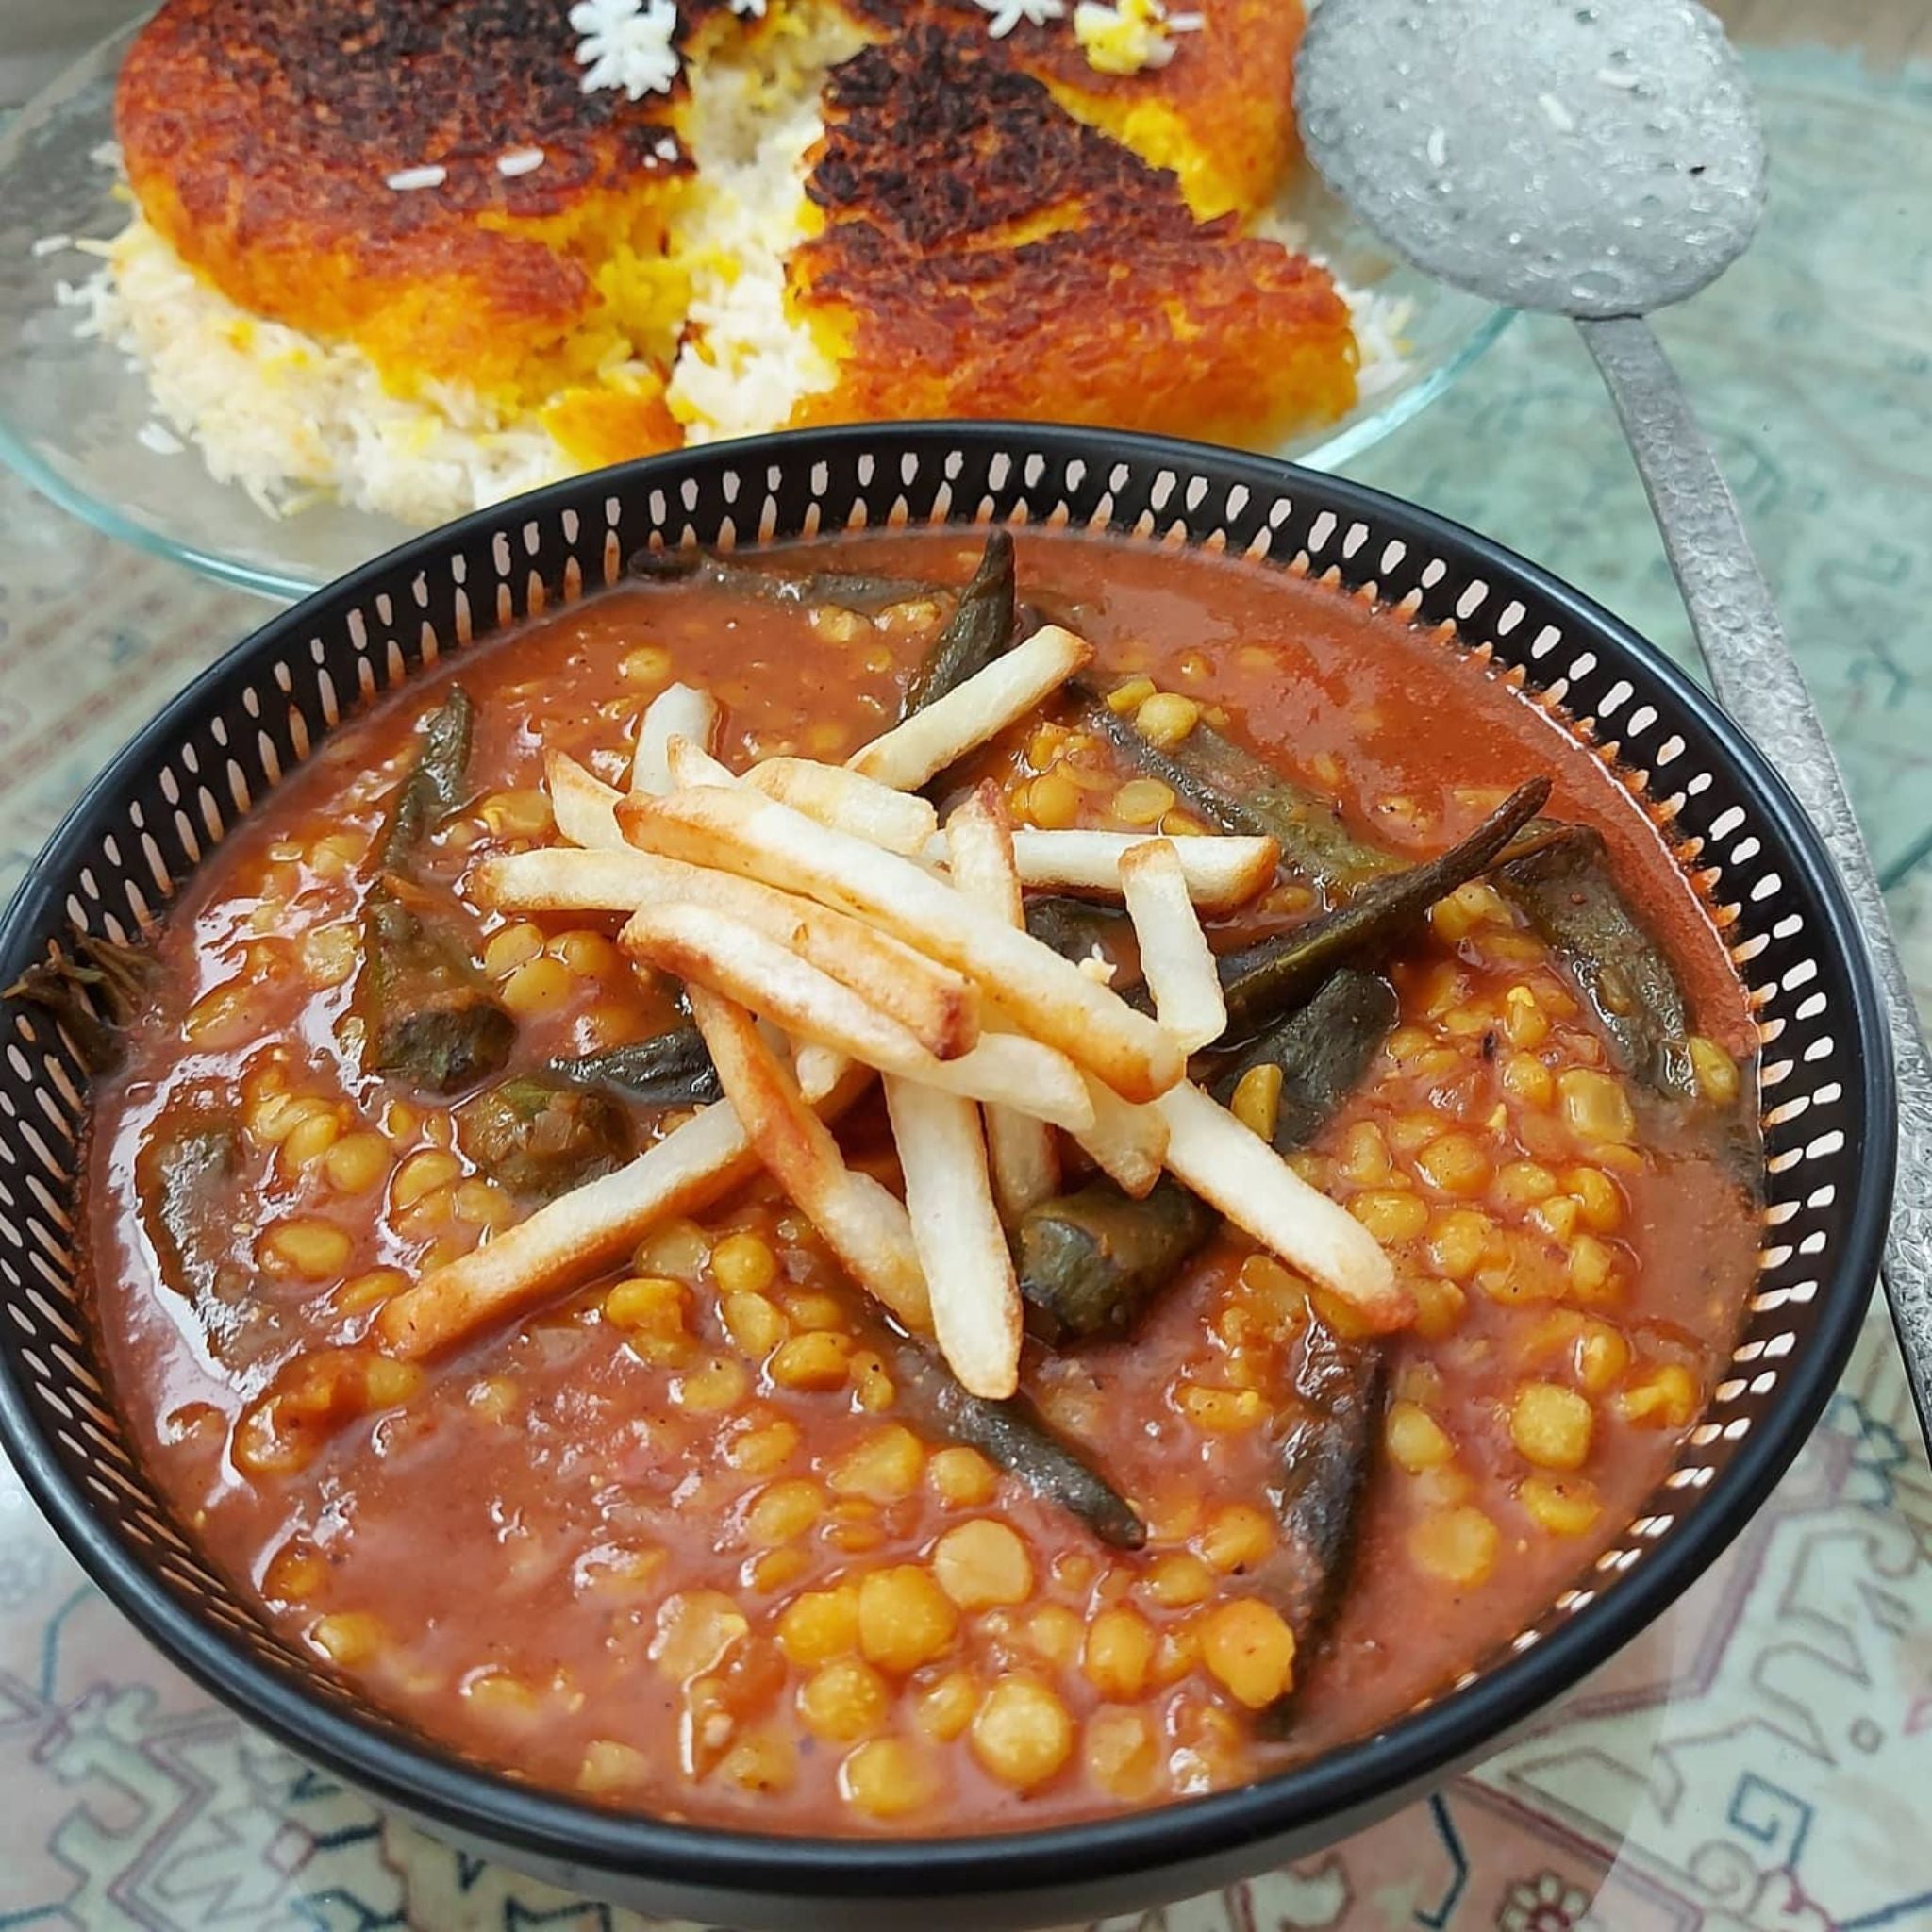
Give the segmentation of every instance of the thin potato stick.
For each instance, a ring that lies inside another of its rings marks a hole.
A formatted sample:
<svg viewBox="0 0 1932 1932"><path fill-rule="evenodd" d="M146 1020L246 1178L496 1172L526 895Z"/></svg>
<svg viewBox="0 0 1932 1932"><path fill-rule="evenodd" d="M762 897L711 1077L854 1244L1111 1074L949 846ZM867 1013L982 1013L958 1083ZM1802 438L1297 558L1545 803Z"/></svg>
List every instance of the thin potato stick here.
<svg viewBox="0 0 1932 1932"><path fill-rule="evenodd" d="M574 846L539 846L528 852L506 852L486 859L471 874L468 888L477 902L496 912L634 912L666 891L673 880L700 870L632 846L618 846L615 851Z"/></svg>
<svg viewBox="0 0 1932 1932"><path fill-rule="evenodd" d="M481 861L468 876L467 890L479 905L504 912L552 911L631 911L662 896L671 881L701 871L625 846L613 849L552 846L502 855Z"/></svg>
<svg viewBox="0 0 1932 1932"><path fill-rule="evenodd" d="M1184 1183L1253 1239L1345 1301L1373 1331L1391 1332L1406 1326L1416 1314L1411 1295L1396 1280L1390 1258L1367 1229L1342 1208L1305 1183L1273 1148L1199 1088L1184 1081L1154 1104L1170 1129L1166 1166Z"/></svg>
<svg viewBox="0 0 1932 1932"><path fill-rule="evenodd" d="M708 908L683 904L658 904L640 908L620 933L620 944L630 954L684 980L720 991L791 1034L831 1044L873 1066L923 1061L924 1054L908 1029L793 951L740 919Z"/></svg>
<svg viewBox="0 0 1932 1932"><path fill-rule="evenodd" d="M1024 901L1021 883L1013 860L1012 828L1000 788L989 779L980 783L955 809L947 821L945 836L953 882L961 893L1015 928L1024 927Z"/></svg>
<svg viewBox="0 0 1932 1932"><path fill-rule="evenodd" d="M1015 865L1024 887L1073 889L1117 895L1122 890L1118 868L1123 856L1135 845L1146 842L1145 835L1091 830L1035 830L1021 828L1013 833ZM1174 839L1191 901L1206 910L1227 910L1245 903L1273 883L1279 861L1279 848L1274 839L1241 835L1200 834ZM946 863L943 835L926 846L924 857L932 863Z"/></svg>
<svg viewBox="0 0 1932 1932"><path fill-rule="evenodd" d="M625 842L615 817L615 808L623 794L604 783L574 758L553 751L544 760L554 816L560 836L576 846L596 849L622 849Z"/></svg>
<svg viewBox="0 0 1932 1932"><path fill-rule="evenodd" d="M832 1048L809 1041L793 1041L793 1062L795 1077L804 1091L822 1091L836 1078L839 1069L849 1064L845 1057Z"/></svg>
<svg viewBox="0 0 1932 1932"><path fill-rule="evenodd" d="M846 769L791 758L770 758L738 774L687 741L674 740L667 750L672 788L744 785L789 805L818 822L904 855L922 855L936 835L937 816L929 803L913 795L895 791Z"/></svg>
<svg viewBox="0 0 1932 1932"><path fill-rule="evenodd" d="M874 1066L968 1098L1018 1105L1078 1132L1091 1126L1093 1114L1080 1072L1065 1056L1037 1041L1010 1035L986 1036L969 1052L942 1061L925 1050L913 1034L846 986L749 924L708 908L673 903L642 908L624 928L619 942L635 956L687 982L722 992L800 1039L816 1041Z"/></svg>
<svg viewBox="0 0 1932 1932"><path fill-rule="evenodd" d="M980 993L974 983L858 920L752 880L625 847L618 851L541 848L486 859L471 875L470 888L480 903L504 911L636 910L673 903L700 905L741 920L847 986L909 1030L926 1050L943 1060L970 1050L979 1038Z"/></svg>
<svg viewBox="0 0 1932 1932"><path fill-rule="evenodd" d="M430 1273L384 1305L375 1318L375 1333L386 1349L408 1359L433 1355L494 1321L575 1286L615 1261L664 1219L701 1212L757 1170L758 1159L732 1107L719 1102L682 1124L626 1166L551 1201L475 1251ZM874 1075L837 1056L822 1053L803 1076L806 1103L835 1116L863 1092Z"/></svg>
<svg viewBox="0 0 1932 1932"><path fill-rule="evenodd" d="M1130 1100L1150 1100L1182 1077L1184 1058L1156 1022L1133 1008L1030 936L1002 924L919 865L816 823L741 786L684 791L662 800L625 800L618 817L628 840L641 848L756 877L869 920L927 955L979 981L1040 1041L1059 1049Z"/></svg>
<svg viewBox="0 0 1932 1932"><path fill-rule="evenodd" d="M932 1312L906 1208L872 1176L848 1169L834 1137L809 1107L743 1007L695 984L688 990L692 1016L710 1051L726 1101L734 1110L759 1159L815 1226L851 1275L904 1324L917 1331L930 1328Z"/></svg>
<svg viewBox="0 0 1932 1932"><path fill-rule="evenodd" d="M709 694L682 683L673 683L651 701L641 720L630 774L629 791L658 796L674 789L667 753L672 737L680 737L704 751L710 747L719 721L719 706Z"/></svg>
<svg viewBox="0 0 1932 1932"><path fill-rule="evenodd" d="M1024 898L1012 858L1011 830L999 787L986 780L952 813L946 827L953 881L960 891L1014 928L1024 928ZM1052 1130L1041 1121L1006 1107L987 1108L985 1128L994 1195L1004 1219L1009 1224L1058 1190L1062 1170Z"/></svg>
<svg viewBox="0 0 1932 1932"><path fill-rule="evenodd" d="M822 823L904 856L921 856L937 828L937 815L931 804L913 793L895 791L845 768L788 757L774 757L753 767L744 774L744 783Z"/></svg>
<svg viewBox="0 0 1932 1932"><path fill-rule="evenodd" d="M941 1353L967 1392L988 1400L1005 1400L1017 1390L1023 1324L1021 1299L1007 1239L991 1191L979 1110L973 1103L890 1075L883 1084L906 1188L906 1208L930 1302L932 1326Z"/></svg>
<svg viewBox="0 0 1932 1932"><path fill-rule="evenodd" d="M1126 908L1135 929L1142 971L1160 1022L1185 1052L1191 1055L1219 1039L1227 1027L1226 1009L1213 957L1192 905L1174 841L1158 838L1129 848L1119 863Z"/></svg>
<svg viewBox="0 0 1932 1932"><path fill-rule="evenodd" d="M911 791L1032 710L1092 658L1092 646L1059 626L1049 625L851 756L848 768L895 790Z"/></svg>
<svg viewBox="0 0 1932 1932"><path fill-rule="evenodd" d="M667 790L694 786L731 786L741 782L738 776L702 746L679 736L675 736L667 742L666 758L671 784Z"/></svg>
<svg viewBox="0 0 1932 1932"><path fill-rule="evenodd" d="M1074 1134L1077 1142L1113 1181L1133 1198L1141 1198L1151 1191L1162 1172L1170 1139L1168 1124L1154 1106L1133 1104L1124 1100L1102 1082L1090 1078L1087 1084L1095 1122L1089 1131Z"/></svg>
<svg viewBox="0 0 1932 1932"><path fill-rule="evenodd" d="M1091 1131L1094 1117L1089 1081L1065 1055L1041 1041L1015 1034L984 1034L973 1050L948 1060L935 1060L908 1075L923 1084L987 1106L1009 1108L1074 1133Z"/></svg>

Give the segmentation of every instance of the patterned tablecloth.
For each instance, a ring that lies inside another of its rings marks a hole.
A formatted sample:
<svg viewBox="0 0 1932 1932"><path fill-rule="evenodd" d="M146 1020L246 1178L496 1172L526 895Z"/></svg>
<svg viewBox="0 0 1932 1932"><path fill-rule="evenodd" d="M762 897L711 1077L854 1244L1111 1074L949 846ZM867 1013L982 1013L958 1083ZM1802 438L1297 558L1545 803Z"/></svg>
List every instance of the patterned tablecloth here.
<svg viewBox="0 0 1932 1932"><path fill-rule="evenodd" d="M1801 1459L1735 1548L1674 1610L1481 1769L1375 1829L1274 1877L1119 1925L1139 1932L1254 1932L1324 1927L1515 1932L1816 1932L1932 1927L1932 1483L1883 1312L1875 1311L1851 1371ZM1842 56L1757 56L1777 171L1768 228L1744 264L1663 326L1716 438L1846 762L1925 991L1932 989L1932 69L1874 76ZM0 1465L0 1925L182 1928L628 1927L642 1923L447 1850L256 1736L166 1667L84 1581ZM0 890L15 881L57 817L117 742L191 674L263 614L261 607L109 545L0 480ZM1556 323L1522 322L1456 393L1358 466L1359 474L1497 535L1591 590L1681 655L1689 638L1628 459L1576 339Z"/></svg>

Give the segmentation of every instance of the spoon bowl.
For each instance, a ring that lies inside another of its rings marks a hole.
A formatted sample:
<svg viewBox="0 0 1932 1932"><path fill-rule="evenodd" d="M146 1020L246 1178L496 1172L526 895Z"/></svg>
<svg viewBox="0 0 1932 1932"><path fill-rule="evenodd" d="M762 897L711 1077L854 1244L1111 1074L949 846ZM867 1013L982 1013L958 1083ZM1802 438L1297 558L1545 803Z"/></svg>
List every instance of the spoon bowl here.
<svg viewBox="0 0 1932 1932"><path fill-rule="evenodd" d="M1713 16L1689 0L1619 0L1600 6L1567 0L1414 0L1365 5L1340 3L1315 9L1299 59L1297 92L1304 143L1324 176L1394 249L1435 276L1507 306L1595 318L1641 313L1689 297L1713 279L1748 246L1765 206L1766 154L1759 121L1740 63Z"/></svg>

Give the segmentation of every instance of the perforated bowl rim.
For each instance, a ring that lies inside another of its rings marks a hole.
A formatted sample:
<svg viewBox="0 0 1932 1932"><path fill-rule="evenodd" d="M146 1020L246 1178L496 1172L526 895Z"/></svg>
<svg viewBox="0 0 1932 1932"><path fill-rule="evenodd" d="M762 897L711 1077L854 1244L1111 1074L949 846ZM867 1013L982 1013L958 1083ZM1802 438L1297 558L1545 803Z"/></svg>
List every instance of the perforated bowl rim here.
<svg viewBox="0 0 1932 1932"><path fill-rule="evenodd" d="M1595 602L1488 538L1361 484L1216 446L1078 427L991 423L915 423L790 432L652 458L549 486L414 539L270 619L190 683L103 769L43 848L0 923L0 969L9 982L55 932L98 827L221 701L232 681L390 591L399 605L417 575L462 550L503 540L547 518L690 495L692 476L764 472L775 504L779 479L852 462L860 503L884 464L985 458L988 478L1043 464L1131 475L1130 496L1151 505L1157 478L1208 478L1224 500L1271 498L1362 525L1549 607L1579 647L1607 651L1644 701L1661 695L1689 720L1705 756L1748 798L1754 827L1820 914L1808 945L1842 971L1848 994L1845 1149L1857 1182L1833 1255L1815 1287L1808 1337L1777 1372L1775 1407L1729 1449L1722 1467L1633 1562L1560 1624L1376 1732L1241 1788L1075 1824L955 1838L832 1838L771 1835L609 1811L469 1763L373 1710L359 1716L279 1676L167 1586L91 1501L34 1408L13 1338L0 1332L0 1441L57 1532L109 1599L193 1679L305 1757L432 1825L590 1880L641 1875L664 1888L794 1902L1063 1894L1085 1874L1113 1882L1239 1856L1242 1848L1373 1813L1511 1730L1631 1639L1692 1582L1741 1529L1803 1444L1844 1367L1869 1299L1888 1217L1896 1141L1890 1044L1859 928L1817 834L1774 771L1715 703L1660 652ZM1207 525L1191 500L1170 522L1121 532L1197 546ZM993 521L1038 525L1026 483L1009 491L1004 479L986 497L1013 496L1027 513L995 508ZM910 521L965 528L987 519L951 498L949 475L943 513ZM479 641L501 626L480 617Z"/></svg>

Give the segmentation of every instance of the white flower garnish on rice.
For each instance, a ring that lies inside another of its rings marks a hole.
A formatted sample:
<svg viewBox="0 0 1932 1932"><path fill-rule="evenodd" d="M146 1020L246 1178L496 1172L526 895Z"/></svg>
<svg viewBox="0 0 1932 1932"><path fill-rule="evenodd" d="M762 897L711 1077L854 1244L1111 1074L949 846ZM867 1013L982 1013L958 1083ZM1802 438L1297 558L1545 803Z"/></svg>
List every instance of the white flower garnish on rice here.
<svg viewBox="0 0 1932 1932"><path fill-rule="evenodd" d="M649 92L670 92L676 79L681 61L673 42L677 18L673 0L577 0L568 14L570 26L581 37L575 59L589 69L580 84L585 93L620 87L633 102Z"/></svg>
<svg viewBox="0 0 1932 1932"><path fill-rule="evenodd" d="M988 29L992 38L1005 38L1024 22L1033 25L1045 25L1065 16L1064 0L978 0L979 7L991 16Z"/></svg>
<svg viewBox="0 0 1932 1932"><path fill-rule="evenodd" d="M764 19L767 8L767 0L730 0L730 8L734 15L758 19Z"/></svg>
<svg viewBox="0 0 1932 1932"><path fill-rule="evenodd" d="M1174 34L1200 31L1204 23L1200 13L1168 13L1161 0L1120 0L1114 5L1099 4L1099 0L1080 0L1074 13L1074 31L1090 65L1097 71L1116 75L1129 75L1167 66L1174 57Z"/></svg>

